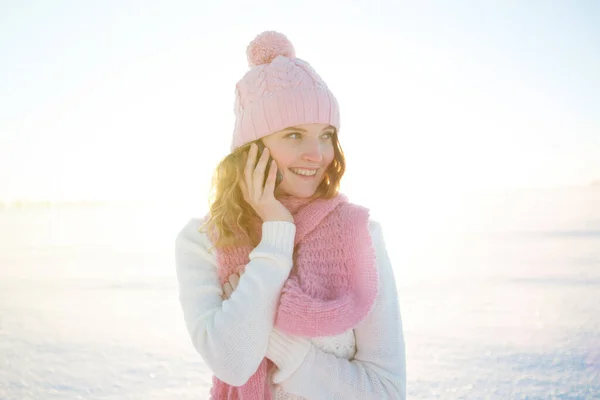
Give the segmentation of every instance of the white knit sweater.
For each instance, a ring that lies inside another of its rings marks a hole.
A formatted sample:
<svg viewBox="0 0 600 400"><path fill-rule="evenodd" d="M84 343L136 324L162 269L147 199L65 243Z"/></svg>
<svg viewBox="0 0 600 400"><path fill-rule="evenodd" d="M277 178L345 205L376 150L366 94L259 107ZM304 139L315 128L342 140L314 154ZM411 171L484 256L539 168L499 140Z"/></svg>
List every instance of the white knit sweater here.
<svg viewBox="0 0 600 400"><path fill-rule="evenodd" d="M292 257L296 226L288 222L264 222L262 228L262 240L250 254L250 261L236 289L228 300L222 301L222 289L218 279L216 258L207 235L198 231L203 221L192 218L176 238L176 263L179 286L179 296L186 324L194 346L215 375L221 380L235 386L243 385L254 373L265 355L279 367L271 378L274 399L362 399L406 399L406 377L403 333L394 276L384 242L380 225L371 220L369 228L375 249L379 276L379 291L372 309L368 316L353 329L335 337L308 338L286 335L273 327L280 292L292 267Z"/></svg>

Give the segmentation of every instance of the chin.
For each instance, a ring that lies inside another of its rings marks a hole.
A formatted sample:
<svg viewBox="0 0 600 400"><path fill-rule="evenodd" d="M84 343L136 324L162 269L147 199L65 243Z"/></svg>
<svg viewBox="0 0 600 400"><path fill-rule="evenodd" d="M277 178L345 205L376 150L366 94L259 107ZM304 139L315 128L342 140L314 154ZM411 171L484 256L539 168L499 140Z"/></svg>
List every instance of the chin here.
<svg viewBox="0 0 600 400"><path fill-rule="evenodd" d="M309 189L311 188L287 188L279 186L278 190L279 194L284 195L291 196L299 198L309 198L315 194L317 188Z"/></svg>

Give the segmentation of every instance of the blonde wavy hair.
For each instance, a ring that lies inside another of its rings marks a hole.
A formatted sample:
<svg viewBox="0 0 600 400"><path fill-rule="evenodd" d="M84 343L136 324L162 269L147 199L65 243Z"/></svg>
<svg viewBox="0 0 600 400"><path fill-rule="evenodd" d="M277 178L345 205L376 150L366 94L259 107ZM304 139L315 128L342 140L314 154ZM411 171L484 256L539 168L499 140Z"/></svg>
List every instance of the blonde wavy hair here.
<svg viewBox="0 0 600 400"><path fill-rule="evenodd" d="M251 245L256 246L259 240L256 233L250 229L251 221L255 220L258 216L253 209L244 199L239 184L244 177L245 156L254 141L240 147L227 156L217 165L212 178L211 193L209 200L209 216L201 228L202 232L210 232L214 247L219 248L241 244L237 235L241 232L249 241ZM345 159L336 131L332 137L334 152L334 158L327 170L325 176L312 198L333 198L339 193L340 183L345 171Z"/></svg>

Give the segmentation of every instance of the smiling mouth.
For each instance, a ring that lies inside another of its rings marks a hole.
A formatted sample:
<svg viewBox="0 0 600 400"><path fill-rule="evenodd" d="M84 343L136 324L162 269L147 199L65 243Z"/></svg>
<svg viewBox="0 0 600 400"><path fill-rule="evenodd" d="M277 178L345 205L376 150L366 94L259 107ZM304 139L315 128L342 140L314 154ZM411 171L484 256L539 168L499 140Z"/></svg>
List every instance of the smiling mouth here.
<svg viewBox="0 0 600 400"><path fill-rule="evenodd" d="M294 168L289 168L290 171L295 174L298 175L306 177L312 177L316 175L318 171L318 169L312 169Z"/></svg>

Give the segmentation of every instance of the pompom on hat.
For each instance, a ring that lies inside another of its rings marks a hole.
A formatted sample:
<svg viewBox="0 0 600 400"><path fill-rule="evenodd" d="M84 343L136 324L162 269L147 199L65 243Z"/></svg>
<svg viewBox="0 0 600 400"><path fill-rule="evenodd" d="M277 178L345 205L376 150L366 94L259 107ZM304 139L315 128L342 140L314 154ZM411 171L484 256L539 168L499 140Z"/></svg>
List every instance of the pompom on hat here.
<svg viewBox="0 0 600 400"><path fill-rule="evenodd" d="M308 63L296 57L294 47L284 34L273 31L267 31L258 35L248 46L246 52L250 69L236 85L234 111L236 120L231 147L231 152L246 144L291 126L312 123L319 123L332 125L339 131L340 120L338 103L326 84Z"/></svg>
<svg viewBox="0 0 600 400"><path fill-rule="evenodd" d="M280 55L291 59L295 59L295 50L292 44L284 34L272 31L268 31L259 35L249 44L246 52L248 60L249 67L253 68L260 65L271 63L276 57Z"/></svg>

